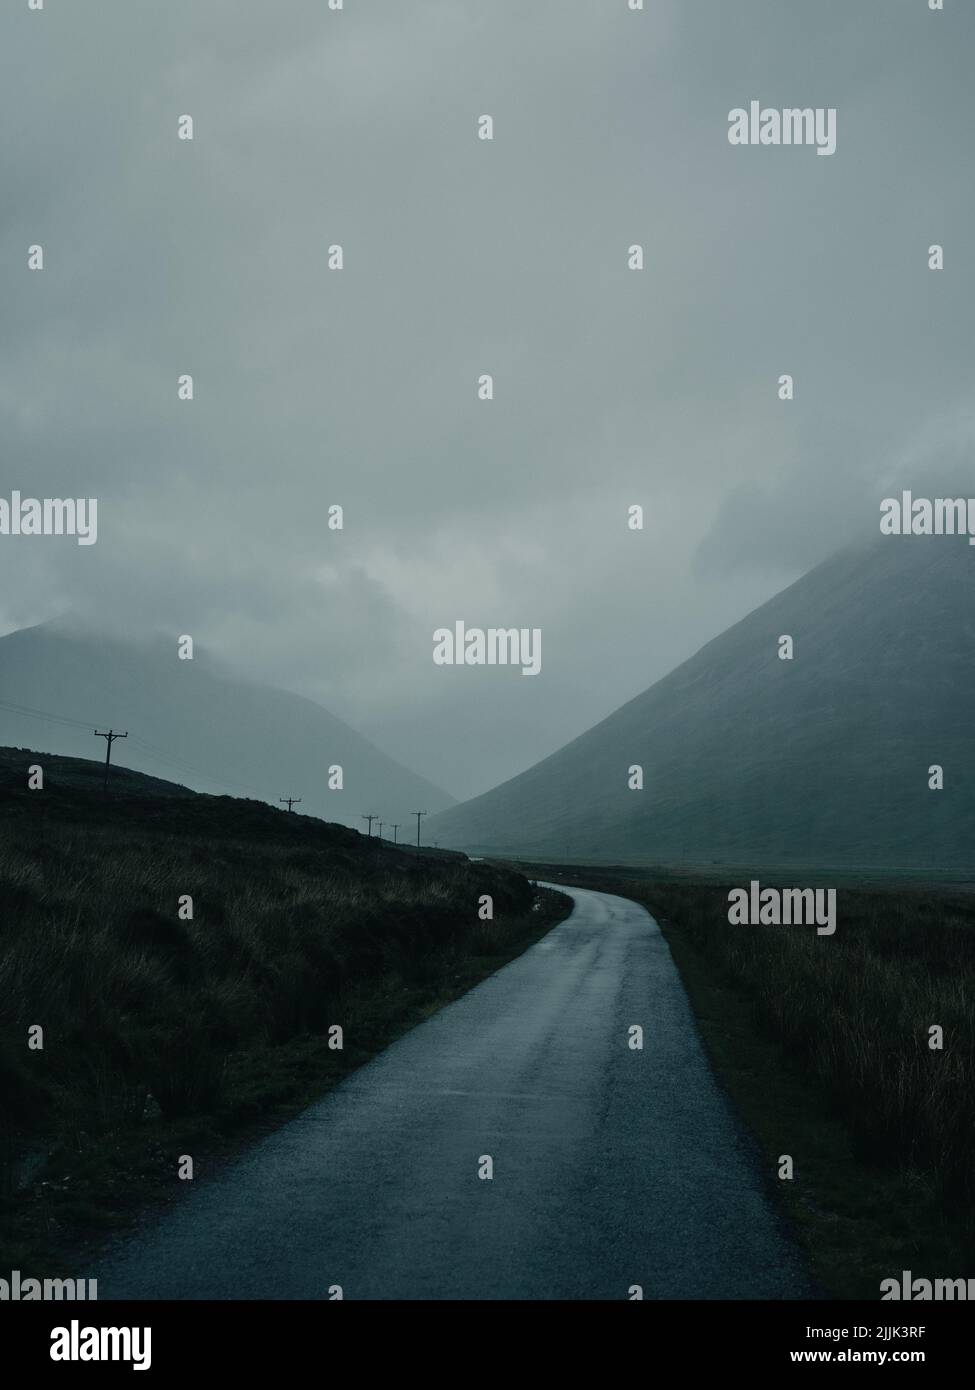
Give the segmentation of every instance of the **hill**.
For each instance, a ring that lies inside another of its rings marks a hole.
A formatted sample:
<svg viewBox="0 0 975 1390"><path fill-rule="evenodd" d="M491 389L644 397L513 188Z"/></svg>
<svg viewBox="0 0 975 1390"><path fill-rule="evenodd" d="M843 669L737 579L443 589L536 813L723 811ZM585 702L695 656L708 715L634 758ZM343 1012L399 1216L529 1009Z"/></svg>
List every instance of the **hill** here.
<svg viewBox="0 0 975 1390"><path fill-rule="evenodd" d="M48 752L96 760L104 755L104 742L93 737L94 728L128 731L128 738L114 743L111 763L170 780L175 776L197 792L245 794L275 803L280 796L300 796L302 812L359 828L361 814L374 812L407 828L412 810L437 811L453 803L449 795L395 761L317 703L284 691L236 680L216 669L199 647L191 661L178 659L176 637L130 641L91 632L65 621L23 629L0 639L0 744L39 746ZM329 790L329 768L342 767L342 789Z"/></svg>
<svg viewBox="0 0 975 1390"><path fill-rule="evenodd" d="M111 767L107 797L104 793L104 763L46 754L30 749L0 748L0 823L20 831L50 823L86 825L94 832L147 830L177 837L213 840L258 841L263 847L307 847L331 852L333 868L337 852L363 872L371 872L380 858L384 867L402 866L412 859L467 862L462 852L432 847L394 846L374 833L371 838L355 829L268 805L259 800L207 794L121 767ZM38 766L43 770L44 784L41 792L28 787L29 768Z"/></svg>
<svg viewBox="0 0 975 1390"><path fill-rule="evenodd" d="M26 790L31 766L39 766L43 771L45 789L58 792L59 798L63 793L77 790L98 791L103 789L105 772L104 763L88 759L41 753L29 748L0 747L0 791L11 793ZM195 794L185 786L114 765L110 770L109 785L111 796L191 799Z"/></svg>
<svg viewBox="0 0 975 1390"><path fill-rule="evenodd" d="M975 683L975 551L956 538L895 537L834 557L764 604L638 697L547 759L484 795L431 818L426 832L441 843L474 851L603 861L948 867L975 865L975 747L971 693ZM644 768L644 791L628 789L628 769L636 763ZM936 764L944 768L944 791L929 790L929 769ZM779 638L793 637L794 659L779 659Z"/></svg>

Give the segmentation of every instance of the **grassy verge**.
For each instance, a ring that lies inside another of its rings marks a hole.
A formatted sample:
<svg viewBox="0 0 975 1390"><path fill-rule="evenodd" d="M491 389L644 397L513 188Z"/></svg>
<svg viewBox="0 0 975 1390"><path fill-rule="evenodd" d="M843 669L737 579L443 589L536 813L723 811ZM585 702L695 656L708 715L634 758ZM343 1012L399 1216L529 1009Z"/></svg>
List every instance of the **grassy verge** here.
<svg viewBox="0 0 975 1390"><path fill-rule="evenodd" d="M294 1114L400 1035L518 954L564 916L570 904L558 894L534 893L524 876L455 855L402 854L341 827L228 798L100 798L64 786L38 796L0 790L0 1108L0 1268L39 1274L70 1273L91 1241L135 1222L148 1203L179 1197L178 1156L191 1153L197 1178L246 1141ZM484 893L493 897L494 920L480 921L477 904ZM29 1043L41 1026L43 1048Z"/></svg>
<svg viewBox="0 0 975 1390"><path fill-rule="evenodd" d="M532 867L541 878L622 894L644 904L660 923L682 976L716 1073L768 1156L771 1173L784 1153L794 1157L795 1178L776 1184L822 1287L834 1297L878 1299L880 1281L907 1268L927 1277L969 1277L975 1274L975 1155L971 1144L975 1127L975 900L954 890L839 889L837 934L823 939L802 928L731 928L727 921L727 887L649 876L641 878L561 867ZM928 1028L936 1023L944 1028L944 1049L928 1048Z"/></svg>

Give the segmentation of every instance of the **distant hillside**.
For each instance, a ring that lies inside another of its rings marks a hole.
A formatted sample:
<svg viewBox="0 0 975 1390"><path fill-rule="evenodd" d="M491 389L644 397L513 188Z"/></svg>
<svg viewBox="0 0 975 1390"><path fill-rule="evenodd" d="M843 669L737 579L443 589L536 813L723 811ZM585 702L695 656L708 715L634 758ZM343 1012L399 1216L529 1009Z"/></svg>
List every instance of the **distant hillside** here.
<svg viewBox="0 0 975 1390"><path fill-rule="evenodd" d="M431 819L426 832L440 842L470 850L600 860L745 863L975 866L975 551L959 539L897 537L830 559L735 625L658 683L553 755L507 783ZM777 639L785 633L795 638L795 660L779 660ZM628 767L643 764L645 790L627 789ZM945 790L928 790L928 768L944 766Z"/></svg>
<svg viewBox="0 0 975 1390"><path fill-rule="evenodd" d="M465 863L467 856L455 850L405 844L394 848L385 835L381 848L374 828L371 842L364 831L301 814L299 807L290 813L258 800L202 793L121 767L111 767L108 796L103 795L104 763L47 754L30 749L0 748L0 823L25 831L46 822L81 825L109 834L123 826L127 833L140 830L208 842L230 838L254 841L264 846L326 850L342 856L360 872L374 872L380 859L383 870L400 871L413 860ZM28 788L29 767L40 766L44 777L43 790Z"/></svg>
<svg viewBox="0 0 975 1390"><path fill-rule="evenodd" d="M171 781L175 777L196 791L256 797L276 804L279 796L301 797L301 812L360 828L362 814L374 813L407 829L412 810L438 811L452 804L452 797L392 759L321 706L296 694L235 680L215 670L199 646L193 660L178 660L176 638L130 642L90 634L65 622L24 629L0 639L0 743L41 748L51 753L103 760L106 744L92 735L95 728L128 731L129 737L113 744L112 763ZM329 767L342 766L344 790L328 790ZM57 716L56 720L40 718L28 711Z"/></svg>

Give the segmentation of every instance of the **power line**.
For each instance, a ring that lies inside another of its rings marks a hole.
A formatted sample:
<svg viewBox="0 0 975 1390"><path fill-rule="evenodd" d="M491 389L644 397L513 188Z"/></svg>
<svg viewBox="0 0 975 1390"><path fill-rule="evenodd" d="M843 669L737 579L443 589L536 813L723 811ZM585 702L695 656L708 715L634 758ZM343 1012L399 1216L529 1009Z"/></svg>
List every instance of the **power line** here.
<svg viewBox="0 0 975 1390"><path fill-rule="evenodd" d="M202 769L182 758L167 753L156 746L141 738L133 736L134 743L152 754L160 760L172 766L188 771L205 778L209 781L220 783L254 793L261 799L266 799L265 793L251 784L244 784L222 775L216 775L212 772Z"/></svg>
<svg viewBox="0 0 975 1390"><path fill-rule="evenodd" d="M151 753L160 761L193 773L210 781L238 788L255 794L265 800L265 793L251 784L244 784L224 776L216 775L164 750L133 734L132 743ZM84 722L65 716L35 709L13 702L0 700L0 707L23 717L33 718L70 728L95 732L95 721Z"/></svg>
<svg viewBox="0 0 975 1390"><path fill-rule="evenodd" d="M93 730L94 725L92 721L86 722L78 721L65 716L55 715L41 711L34 710L28 707L6 701L0 701L0 708L4 708L24 717L37 718L70 727L81 729L86 731Z"/></svg>

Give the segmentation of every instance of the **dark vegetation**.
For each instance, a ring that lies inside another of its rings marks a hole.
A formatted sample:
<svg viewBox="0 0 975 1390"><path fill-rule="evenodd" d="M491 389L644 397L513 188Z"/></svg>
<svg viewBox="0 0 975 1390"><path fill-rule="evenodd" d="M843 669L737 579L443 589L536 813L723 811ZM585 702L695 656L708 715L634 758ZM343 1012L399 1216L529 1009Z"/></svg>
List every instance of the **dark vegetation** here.
<svg viewBox="0 0 975 1390"><path fill-rule="evenodd" d="M524 876L446 852L399 851L346 828L248 801L169 790L142 795L138 773L114 780L108 799L98 789L98 766L7 749L0 756L0 1097L3 1224L13 1253L52 1246L86 1225L111 1224L116 1209L142 1196L148 1169L165 1170L172 1185L179 1142L202 1143L305 1102L412 1024L521 950L564 911L561 898L537 896ZM27 791L26 767L35 760L45 766L45 790ZM493 896L494 921L478 920L478 898ZM28 1029L43 1027L43 1051L28 1048ZM327 1045L332 1025L343 1028L343 1050ZM192 920L179 919L181 896L192 897Z"/></svg>
<svg viewBox="0 0 975 1390"><path fill-rule="evenodd" d="M683 874L532 868L542 878L615 892L645 904L661 925L684 979L717 1072L769 1151L771 1173L780 1153L791 1153L796 1163L796 1181L776 1184L800 1221L825 1285L838 1295L878 1298L879 1279L905 1268L951 1277L975 1275L975 892L957 887L838 887L836 935L818 938L813 928L729 926L728 888L748 883L748 873L733 884L689 882ZM929 1048L929 1027L944 1028L943 1050ZM801 885L829 886L821 877L810 876Z"/></svg>

